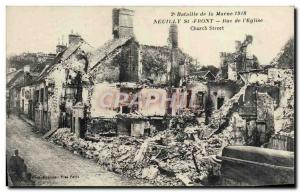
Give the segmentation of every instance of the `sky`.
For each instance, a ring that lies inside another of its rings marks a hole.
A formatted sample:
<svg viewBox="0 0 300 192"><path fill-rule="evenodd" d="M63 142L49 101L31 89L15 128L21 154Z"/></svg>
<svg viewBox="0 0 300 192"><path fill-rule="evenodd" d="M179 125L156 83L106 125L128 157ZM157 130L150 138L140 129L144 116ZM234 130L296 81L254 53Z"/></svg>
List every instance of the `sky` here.
<svg viewBox="0 0 300 192"><path fill-rule="evenodd" d="M222 21L222 19L250 18L251 19L256 18L263 19L263 22L250 24L249 23L209 24L205 24L201 23L197 24L178 24L178 31L179 47L185 52L194 58L198 60L201 65L212 65L219 66L220 61L219 52L234 52L235 42L237 40L243 41L246 34L253 35L254 39L252 44L248 50L257 56L261 64L268 64L277 54L284 45L294 35L294 14L293 7L126 7L135 11L134 20L134 32L138 41L142 44L162 46L167 45L168 32L169 24L154 24L154 19L191 19L205 19L210 18ZM18 54L24 52L37 52L54 53L59 39L67 42L68 34L72 31L81 35L88 43L97 48L104 44L106 41L112 39L112 7L52 7L7 7L6 14L6 49L7 55ZM219 11L224 12L246 11L246 16L196 16L172 17L170 12L179 13L204 12L208 14L209 12L215 13ZM224 26L224 30L220 31L192 31L189 26L206 26Z"/></svg>

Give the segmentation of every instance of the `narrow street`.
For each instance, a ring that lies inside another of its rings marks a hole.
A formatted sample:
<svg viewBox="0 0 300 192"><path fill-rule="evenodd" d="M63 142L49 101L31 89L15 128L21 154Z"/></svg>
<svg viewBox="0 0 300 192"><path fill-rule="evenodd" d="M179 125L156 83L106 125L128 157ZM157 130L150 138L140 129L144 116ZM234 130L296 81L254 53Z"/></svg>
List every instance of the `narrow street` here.
<svg viewBox="0 0 300 192"><path fill-rule="evenodd" d="M24 160L29 170L35 178L34 180L37 186L129 186L148 185L139 180L134 180L126 178L105 170L91 160L85 159L78 155L76 155L57 145L50 143L31 131L32 127L28 124L16 116L12 115L7 120L7 150L12 154L15 148L19 150L19 154Z"/></svg>

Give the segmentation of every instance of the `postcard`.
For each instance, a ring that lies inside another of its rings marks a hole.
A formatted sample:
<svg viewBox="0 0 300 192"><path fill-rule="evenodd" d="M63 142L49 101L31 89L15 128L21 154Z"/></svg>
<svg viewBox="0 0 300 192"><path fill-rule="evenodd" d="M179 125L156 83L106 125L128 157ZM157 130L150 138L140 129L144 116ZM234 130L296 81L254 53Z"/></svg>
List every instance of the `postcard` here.
<svg viewBox="0 0 300 192"><path fill-rule="evenodd" d="M7 6L6 11L6 116L6 169L7 186L12 187L169 187L226 187L273 186L295 187L295 67L295 8L291 6L270 7L266 6L162 7L46 6Z"/></svg>

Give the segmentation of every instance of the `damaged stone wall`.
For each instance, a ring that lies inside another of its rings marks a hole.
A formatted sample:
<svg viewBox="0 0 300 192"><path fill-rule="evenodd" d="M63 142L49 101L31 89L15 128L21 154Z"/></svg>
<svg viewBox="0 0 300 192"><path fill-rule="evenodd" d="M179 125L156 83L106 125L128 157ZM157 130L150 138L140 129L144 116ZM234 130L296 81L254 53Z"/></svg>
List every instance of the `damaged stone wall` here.
<svg viewBox="0 0 300 192"><path fill-rule="evenodd" d="M168 62L170 66L170 52L168 48L166 47L158 47L143 45L141 45L140 54L140 58L142 65L142 78L145 79L152 79L154 84L162 84L166 83L167 78L167 74Z"/></svg>
<svg viewBox="0 0 300 192"><path fill-rule="evenodd" d="M122 50L120 59L118 61L120 67L119 80L121 82L138 82L139 80L139 66L138 68L139 62L139 55L138 51L139 47L138 43L132 39L128 41L130 42L129 43L128 46L123 46L123 50Z"/></svg>
<svg viewBox="0 0 300 192"><path fill-rule="evenodd" d="M203 111L204 111L206 106L205 105L207 101L208 94L208 90L207 85L205 82L198 82L194 83L191 83L187 85L188 94L190 90L190 97L187 102L188 108L192 110L194 112L201 116L202 112Z"/></svg>
<svg viewBox="0 0 300 192"><path fill-rule="evenodd" d="M247 72L252 70L259 69L259 64L258 60L256 56L252 54L250 50L248 50L248 47L252 45L253 40L253 36L251 35L246 35L246 36L243 42L239 41L235 41L236 45L235 48L236 48L235 52L231 53L221 52L220 56L221 60L221 73L220 75L221 79L227 79L235 81L239 79L240 78L239 73L247 71Z"/></svg>
<svg viewBox="0 0 300 192"><path fill-rule="evenodd" d="M231 141L230 145L245 145L246 143L245 130L246 124L246 120L241 117L238 112L234 112L231 117L230 122L228 128L226 128L229 133L230 133Z"/></svg>
<svg viewBox="0 0 300 192"><path fill-rule="evenodd" d="M64 67L60 65L57 65L54 69L49 75L46 80L47 84L51 84L51 90L48 94L48 110L50 113L50 115L51 129L55 129L59 127L60 113L61 98L63 94L63 85L66 79Z"/></svg>
<svg viewBox="0 0 300 192"><path fill-rule="evenodd" d="M121 49L122 48L119 48L109 55L110 56L99 64L96 68L89 72L93 82L95 83L110 82L118 82L119 80L120 73L119 64L117 61L119 59L114 59L120 57Z"/></svg>
<svg viewBox="0 0 300 192"><path fill-rule="evenodd" d="M227 111L222 105L221 110L214 111L212 116L216 121L212 120L211 123L215 122L214 125L219 125L223 123L227 128L224 130L231 132L235 135L237 129L241 137L240 142L242 144L258 146L267 146L268 141L275 143L275 142L280 143L283 139L275 139L278 137L272 136L275 133L284 132L289 133L293 132L294 93L293 74L291 70L286 70L271 68L268 73L267 80L266 77L266 73L259 73L253 74L258 80L253 85L253 81L250 85L249 81L245 81L247 89L243 90L242 104L237 97L239 93L234 96L235 99L231 99L225 104ZM246 122L242 128L236 128L237 122L233 123L233 119L232 108L234 103L239 104L239 113ZM231 116L231 119L227 127L225 119ZM280 146L286 146L290 144L283 144ZM252 108L256 110L252 112ZM218 131L214 132L218 134ZM288 141L286 140L282 142Z"/></svg>
<svg viewBox="0 0 300 192"><path fill-rule="evenodd" d="M275 132L277 133L282 131L288 133L294 131L294 91L295 93L294 86L294 74L293 70L289 69L278 69L272 68L274 69L269 69L269 74L268 72L269 80L270 82L275 85L279 86L280 90L280 99L279 106L274 112L274 118Z"/></svg>
<svg viewBox="0 0 300 192"><path fill-rule="evenodd" d="M266 93L257 93L257 122L262 122L262 124L257 124L257 130L259 137L259 143L260 145L264 144L268 142L271 136L274 132L274 100Z"/></svg>
<svg viewBox="0 0 300 192"><path fill-rule="evenodd" d="M169 47L165 46L163 47L157 46L141 45L140 52L140 59L142 66L142 79L151 79L153 82L153 84L166 84L170 77L169 77L168 73L170 73L171 67L171 50ZM192 59L191 57L184 53L179 49L177 53L178 66L182 66L186 64L188 65L192 65L191 63Z"/></svg>
<svg viewBox="0 0 300 192"><path fill-rule="evenodd" d="M236 81L238 79L238 75L237 70L236 63L232 62L234 63L229 63L228 66L228 78L229 80Z"/></svg>
<svg viewBox="0 0 300 192"><path fill-rule="evenodd" d="M111 46L118 43L118 40L114 40L110 41L101 48L92 53L91 64L96 62L95 66L91 66L92 68L89 72L93 82L97 83L108 82L112 83L119 82L135 82L139 81L139 64L140 66L139 57L139 46L137 42L133 39L129 39L118 46L116 45L115 49L111 50ZM103 59L99 61L95 61L94 57L97 57L97 54L104 54L102 53L97 53L100 51L107 52ZM121 43L124 40L120 38Z"/></svg>
<svg viewBox="0 0 300 192"><path fill-rule="evenodd" d="M217 110L226 102L231 98L239 91L240 87L235 82L231 81L219 81L221 82L215 81L217 82L209 82L208 84L209 96L211 99L213 110ZM219 103L222 101L218 101L219 98L223 98L224 99L222 103Z"/></svg>
<svg viewBox="0 0 300 192"><path fill-rule="evenodd" d="M56 63L49 67L45 81L47 90L48 98L48 119L50 123L52 129L57 129L61 125L62 121L69 121L61 126L71 126L71 121L70 116L72 116L73 105L80 100L82 100L82 95L77 95L67 92L67 88L69 91L71 88L74 93L78 93L78 81L76 85L74 85L75 80L76 82L80 76L79 83L81 87L85 86L89 81L86 74L87 69L88 65L88 58L93 47L83 41L81 41L76 44L72 44L68 47L66 51L62 53ZM61 112L67 112L68 114L63 116ZM83 93L83 87L81 90ZM86 96L86 91L84 91ZM65 117L68 116L69 118Z"/></svg>
<svg viewBox="0 0 300 192"><path fill-rule="evenodd" d="M250 72L246 72L241 74L240 75L243 80L245 84L254 84L256 83L261 85L269 83L268 82L268 74L266 72L262 71L254 71Z"/></svg>
<svg viewBox="0 0 300 192"><path fill-rule="evenodd" d="M295 122L294 115L294 111L295 107L294 106L295 102L294 98L295 94L294 83L294 71L291 69L278 69L274 68L269 70L269 74L268 72L270 82L278 86L280 90L280 97L279 106L275 109L274 114L274 124L275 134L271 138L268 147L275 149L285 150L292 151L294 150L294 131L295 127L294 120Z"/></svg>

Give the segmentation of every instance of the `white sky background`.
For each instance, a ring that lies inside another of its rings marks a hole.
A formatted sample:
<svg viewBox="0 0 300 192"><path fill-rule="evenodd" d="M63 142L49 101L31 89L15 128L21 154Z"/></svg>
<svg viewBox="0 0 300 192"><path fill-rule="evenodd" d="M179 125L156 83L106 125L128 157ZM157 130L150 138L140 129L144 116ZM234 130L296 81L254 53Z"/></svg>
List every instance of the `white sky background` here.
<svg viewBox="0 0 300 192"><path fill-rule="evenodd" d="M191 31L188 25L179 25L179 47L185 52L197 59L203 65L219 65L219 52L226 51L233 51L235 46L234 41L239 40L243 41L246 34L251 34L254 38L253 44L248 49L257 56L261 64L267 64L275 57L287 40L293 36L294 30L294 13L292 7L195 7L130 7L135 10L134 23L134 31L138 41L142 44L166 46L167 44L168 31L169 25L165 24L157 25L153 24L153 20L159 18L172 18L169 16L171 11L201 11L218 10L223 11L246 10L249 18L264 18L264 23L246 24L227 24L224 31ZM67 37L71 30L78 33L88 42L96 48L101 46L106 41L112 38L112 7L7 7L7 55L16 54L24 52L55 52L55 47L58 41L58 38L64 36L64 41L67 42ZM195 24L195 26L201 26L201 24Z"/></svg>

